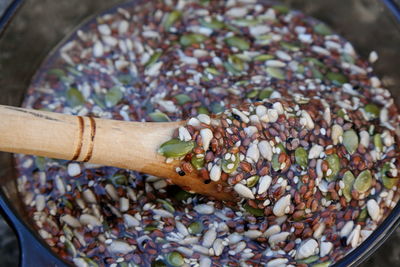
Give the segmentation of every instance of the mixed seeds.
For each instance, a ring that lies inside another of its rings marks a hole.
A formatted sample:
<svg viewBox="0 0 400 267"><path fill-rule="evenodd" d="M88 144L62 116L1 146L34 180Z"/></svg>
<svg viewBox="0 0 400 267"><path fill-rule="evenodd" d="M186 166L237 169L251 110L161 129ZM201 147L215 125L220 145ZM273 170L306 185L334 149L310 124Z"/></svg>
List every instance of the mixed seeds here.
<svg viewBox="0 0 400 267"><path fill-rule="evenodd" d="M130 171L101 166L20 155L15 156L19 173L18 187L30 216L39 234L61 258L80 266L328 266L342 258L371 234L397 203L399 182L398 111L390 94L373 73L370 63L358 57L351 44L331 31L325 24L283 6L252 0L208 1L163 1L130 2L106 12L87 22L45 61L32 83L24 103L24 107L131 121L168 121L188 119L187 126L179 129L173 139L159 149L168 158L182 158L183 164L174 168L181 174L197 171L205 182L218 181L222 190L229 190L243 199L233 206L184 191L168 184L167 180ZM375 53L370 53L371 64L379 58Z"/></svg>

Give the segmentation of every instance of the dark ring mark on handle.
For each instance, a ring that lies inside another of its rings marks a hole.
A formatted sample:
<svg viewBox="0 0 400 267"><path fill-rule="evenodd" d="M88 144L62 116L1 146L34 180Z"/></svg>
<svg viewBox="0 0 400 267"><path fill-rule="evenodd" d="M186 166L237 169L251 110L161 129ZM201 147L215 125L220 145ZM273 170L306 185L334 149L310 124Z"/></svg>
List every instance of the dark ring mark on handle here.
<svg viewBox="0 0 400 267"><path fill-rule="evenodd" d="M86 156L83 160L83 162L86 162L90 160L92 156L94 145L94 140L96 132L96 123L94 119L95 118L89 117L91 130L90 141L88 152Z"/></svg>
<svg viewBox="0 0 400 267"><path fill-rule="evenodd" d="M83 144L84 125L84 121L83 117L79 116L77 116L79 124L79 135L78 144L75 151L72 159L70 160L77 160L80 155Z"/></svg>

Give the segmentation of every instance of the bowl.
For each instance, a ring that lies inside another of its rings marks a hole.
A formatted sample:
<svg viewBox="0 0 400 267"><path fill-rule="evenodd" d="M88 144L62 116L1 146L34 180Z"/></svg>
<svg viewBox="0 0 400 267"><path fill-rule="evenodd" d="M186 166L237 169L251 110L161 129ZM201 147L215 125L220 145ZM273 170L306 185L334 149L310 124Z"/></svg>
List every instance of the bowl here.
<svg viewBox="0 0 400 267"><path fill-rule="evenodd" d="M21 104L26 90L33 76L43 60L68 34L89 17L124 1L116 0L74 0L64 1L42 0L12 0L0 20L0 104L12 105L17 106ZM339 0L335 1L313 0L287 0L282 2L291 8L300 10L327 23L338 33L353 43L358 53L365 59L373 49L379 54L379 59L375 66L375 71L382 80L384 84L392 93L400 107L400 91L397 87L400 83L400 71L398 67L400 55L400 9L397 1L385 0L380 1L368 0ZM68 266L65 262L55 255L34 229L32 221L25 212L23 204L17 190L16 175L13 165L12 155L0 152L0 206L8 221L18 235L21 253L20 266ZM388 216L367 240L334 265L337 266L356 266L369 257L390 235L400 225L400 201Z"/></svg>

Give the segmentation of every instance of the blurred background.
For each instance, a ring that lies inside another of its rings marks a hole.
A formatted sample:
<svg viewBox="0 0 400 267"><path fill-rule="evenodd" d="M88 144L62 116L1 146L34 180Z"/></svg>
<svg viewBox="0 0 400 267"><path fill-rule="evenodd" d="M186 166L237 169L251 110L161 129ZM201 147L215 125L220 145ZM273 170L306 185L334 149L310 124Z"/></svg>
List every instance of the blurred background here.
<svg viewBox="0 0 400 267"><path fill-rule="evenodd" d="M365 267L400 266L400 228L398 228L386 242L365 262L360 266ZM13 231L5 222L0 213L0 267L4 266L11 267L18 266L19 254L19 250L17 240ZM349 8L354 8L356 13L363 19L373 19L378 20L379 9L376 4L377 0L357 0L347 2L357 3L357 5L349 5ZM46 1L49 2L58 3L49 6L60 9L65 5L75 5L79 10L79 1L71 0L55 1ZM32 14L21 20L21 25L17 25L23 34L24 23L35 23L35 10L32 10ZM0 17L12 1L11 0L0 0ZM45 34L53 34L46 30L46 25L38 25L43 28L37 31L43 34L41 37L46 37ZM334 4L338 2L333 0L327 1L324 0L327 5ZM67 18L57 18L56 19L61 21L54 21L54 23L62 25L62 20ZM310 10L306 10L306 13L313 14L316 12L311 6ZM7 57L0 49L0 59ZM290 2L296 6L296 1L285 0L281 2ZM393 63L397 64L400 63L400 59L395 59ZM4 69L2 70L0 65L0 74L8 71ZM344 20L343 25L349 23ZM93 4L95 5L97 1L93 0ZM395 1L400 4L400 0ZM87 10L88 14L90 14L90 10ZM42 38L44 43L46 38ZM12 46L17 44L8 44ZM316 0L308 0L311 2ZM63 34L67 34L69 30ZM398 88L400 86L394 85ZM49 5L43 5L47 7ZM385 41L390 41L390 39Z"/></svg>

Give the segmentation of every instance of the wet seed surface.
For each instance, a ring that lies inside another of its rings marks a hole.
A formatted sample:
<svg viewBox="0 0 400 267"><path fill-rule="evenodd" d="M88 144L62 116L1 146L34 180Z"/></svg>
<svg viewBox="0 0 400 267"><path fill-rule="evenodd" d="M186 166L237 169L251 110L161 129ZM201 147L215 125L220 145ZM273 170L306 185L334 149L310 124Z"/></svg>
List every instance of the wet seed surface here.
<svg viewBox="0 0 400 267"><path fill-rule="evenodd" d="M395 205L398 199L398 138L396 134L399 121L397 110L389 93L374 74L369 63L359 58L350 43L333 33L326 25L279 5L273 6L252 1L166 1L144 1L139 6L129 3L100 15L83 26L52 55L45 61L33 82L24 103L26 107L66 113L134 121L167 121L189 119L187 127L179 129L171 142L159 149L168 158L183 158L182 166L174 166L184 176L186 172L199 171L206 182L213 180L221 182L221 190L229 190L243 198L237 207L191 194L168 184L166 180L125 170L21 155L16 157L20 174L18 187L39 234L57 254L78 266L278 266L326 266L340 259L369 236ZM217 114L226 110L232 111L215 117L208 114Z"/></svg>

